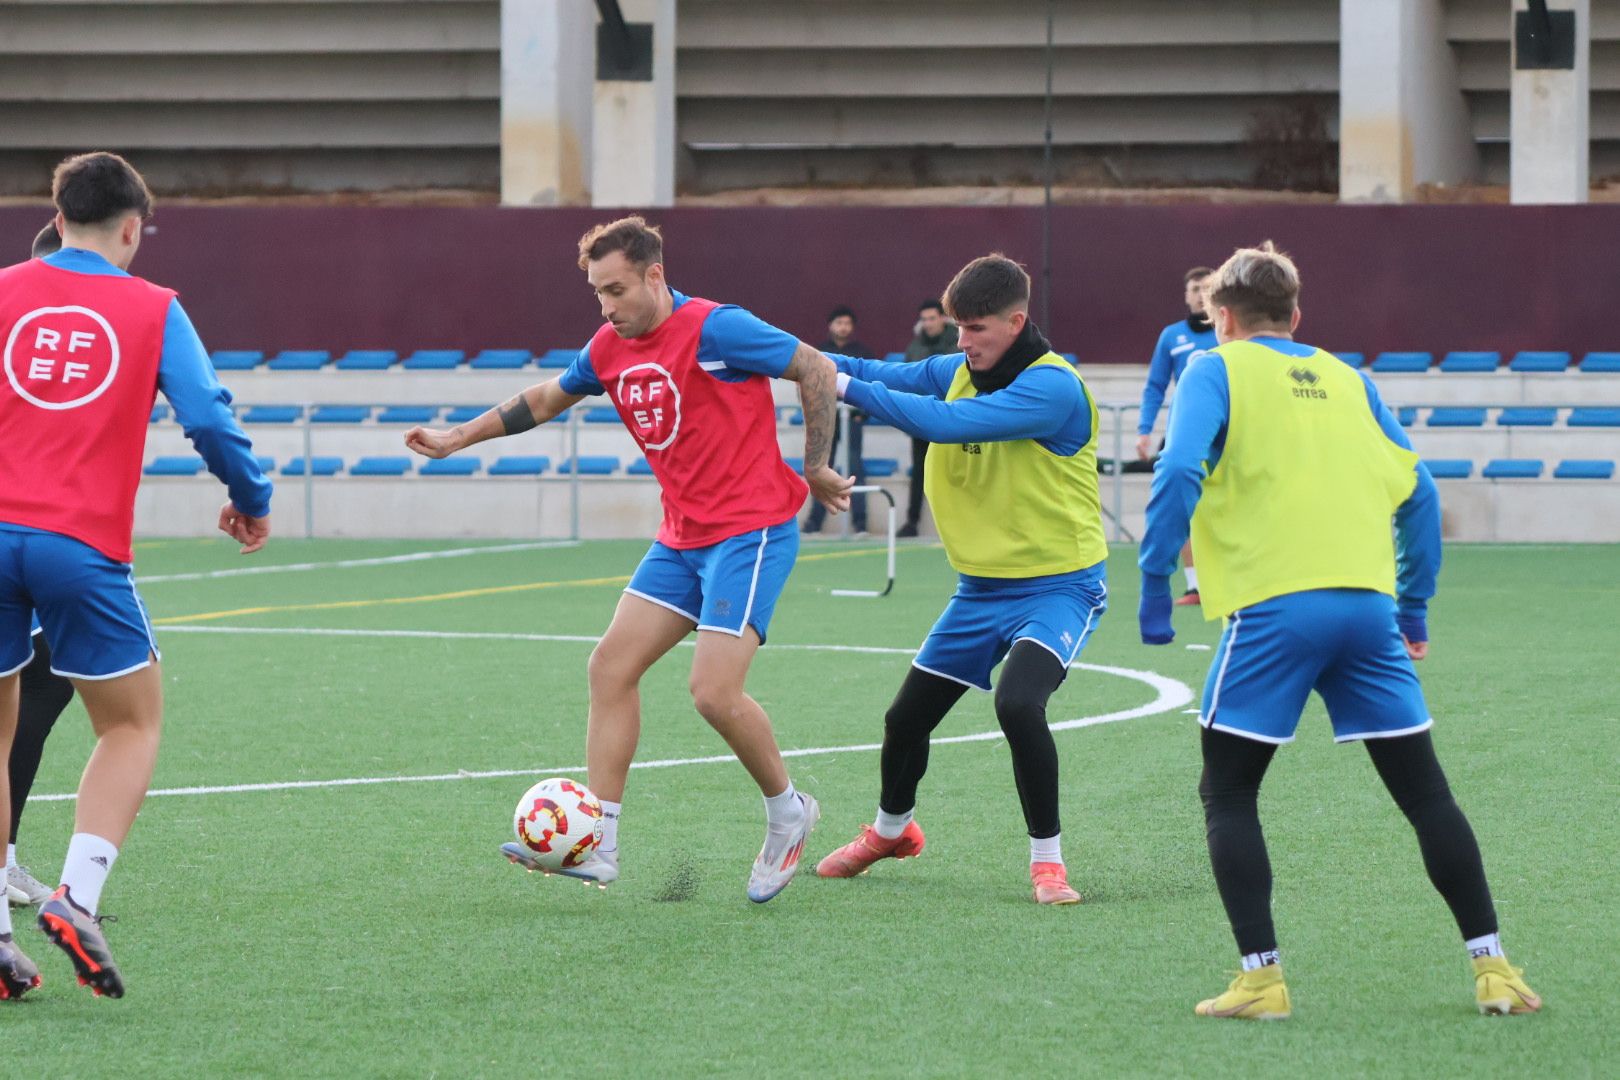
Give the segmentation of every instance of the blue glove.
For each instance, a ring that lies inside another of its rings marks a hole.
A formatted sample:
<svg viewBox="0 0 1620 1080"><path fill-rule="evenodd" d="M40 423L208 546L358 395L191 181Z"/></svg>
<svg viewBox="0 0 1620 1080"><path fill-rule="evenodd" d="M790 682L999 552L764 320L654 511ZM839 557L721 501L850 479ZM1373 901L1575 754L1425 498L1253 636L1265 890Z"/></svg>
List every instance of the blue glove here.
<svg viewBox="0 0 1620 1080"><path fill-rule="evenodd" d="M1143 644L1160 645L1172 643L1176 635L1171 622L1173 602L1168 578L1144 573L1142 579L1141 598L1139 608L1139 623Z"/></svg>

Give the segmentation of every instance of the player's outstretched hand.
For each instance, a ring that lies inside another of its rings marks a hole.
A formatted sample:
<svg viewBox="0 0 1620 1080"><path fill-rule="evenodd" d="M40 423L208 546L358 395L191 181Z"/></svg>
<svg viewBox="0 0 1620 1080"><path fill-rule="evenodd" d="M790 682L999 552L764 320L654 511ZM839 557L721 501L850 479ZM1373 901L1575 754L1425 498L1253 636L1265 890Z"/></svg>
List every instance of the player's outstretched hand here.
<svg viewBox="0 0 1620 1080"><path fill-rule="evenodd" d="M240 554L250 554L258 551L265 545L271 533L270 516L252 517L237 510L228 500L221 509L218 524L219 530L241 544Z"/></svg>
<svg viewBox="0 0 1620 1080"><path fill-rule="evenodd" d="M405 434L405 445L411 450L428 458L441 459L460 449L459 432L455 430L447 431L418 427L414 427Z"/></svg>
<svg viewBox="0 0 1620 1080"><path fill-rule="evenodd" d="M845 512L849 509L851 500L850 491L855 485L854 477L844 477L836 470L826 465L816 470L806 472L806 479L813 495L821 505L833 514Z"/></svg>

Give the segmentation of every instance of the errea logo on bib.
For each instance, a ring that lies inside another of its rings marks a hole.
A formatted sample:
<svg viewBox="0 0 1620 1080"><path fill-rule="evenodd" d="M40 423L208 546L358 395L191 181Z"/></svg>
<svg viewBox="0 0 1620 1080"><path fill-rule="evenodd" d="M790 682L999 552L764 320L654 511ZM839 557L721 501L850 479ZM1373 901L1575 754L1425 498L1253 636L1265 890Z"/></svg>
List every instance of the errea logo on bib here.
<svg viewBox="0 0 1620 1080"><path fill-rule="evenodd" d="M615 393L621 413L632 433L646 450L663 450L673 444L678 433L681 402L679 391L670 372L657 363L648 362L630 367L620 375Z"/></svg>
<svg viewBox="0 0 1620 1080"><path fill-rule="evenodd" d="M8 383L23 399L43 409L64 410L80 407L95 400L111 386L119 367L120 351L117 337L108 321L98 312L79 306L38 308L19 317L5 342L3 362Z"/></svg>

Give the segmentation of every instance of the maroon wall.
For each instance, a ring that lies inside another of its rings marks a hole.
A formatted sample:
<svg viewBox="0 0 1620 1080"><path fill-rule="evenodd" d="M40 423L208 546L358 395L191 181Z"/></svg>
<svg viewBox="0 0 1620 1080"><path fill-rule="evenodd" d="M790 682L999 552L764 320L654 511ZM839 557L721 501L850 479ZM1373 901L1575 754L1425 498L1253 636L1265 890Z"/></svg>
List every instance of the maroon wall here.
<svg viewBox="0 0 1620 1080"><path fill-rule="evenodd" d="M1303 339L1337 350L1620 349L1620 206L1498 207L1198 206L1058 207L1054 212L1051 324L1054 345L1089 362L1145 361L1160 327L1180 313L1181 271L1190 264L1217 263L1235 246L1271 237L1297 257L1305 280ZM599 322L593 298L574 262L574 242L602 211L476 208L161 207L134 268L157 282L177 288L210 348L554 347L583 344ZM860 338L878 350L902 348L918 301L936 294L967 258L998 249L1030 265L1039 289L1040 211L1014 208L681 209L650 213L665 228L670 279L679 289L744 306L813 342L821 338L825 311L846 302L861 313ZM0 242L19 257L48 210L0 207Z"/></svg>

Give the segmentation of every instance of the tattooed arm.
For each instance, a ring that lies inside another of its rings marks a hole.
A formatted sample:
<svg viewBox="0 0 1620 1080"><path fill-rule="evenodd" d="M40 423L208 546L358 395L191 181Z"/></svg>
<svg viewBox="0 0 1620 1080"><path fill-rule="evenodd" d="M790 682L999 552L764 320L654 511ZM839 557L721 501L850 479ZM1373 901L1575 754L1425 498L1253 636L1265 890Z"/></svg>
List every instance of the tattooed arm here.
<svg viewBox="0 0 1620 1080"><path fill-rule="evenodd" d="M800 342L782 378L798 383L805 428L804 474L815 498L832 512L846 511L850 503L849 489L853 486L853 479L843 477L829 465L830 448L837 421L837 370L833 362L818 351Z"/></svg>
<svg viewBox="0 0 1620 1080"><path fill-rule="evenodd" d="M583 399L582 395L569 394L561 388L557 379L528 388L501 405L484 413L470 421L447 431L416 427L407 432L405 441L408 448L429 458L442 458L467 447L490 439L522 433L551 420Z"/></svg>

